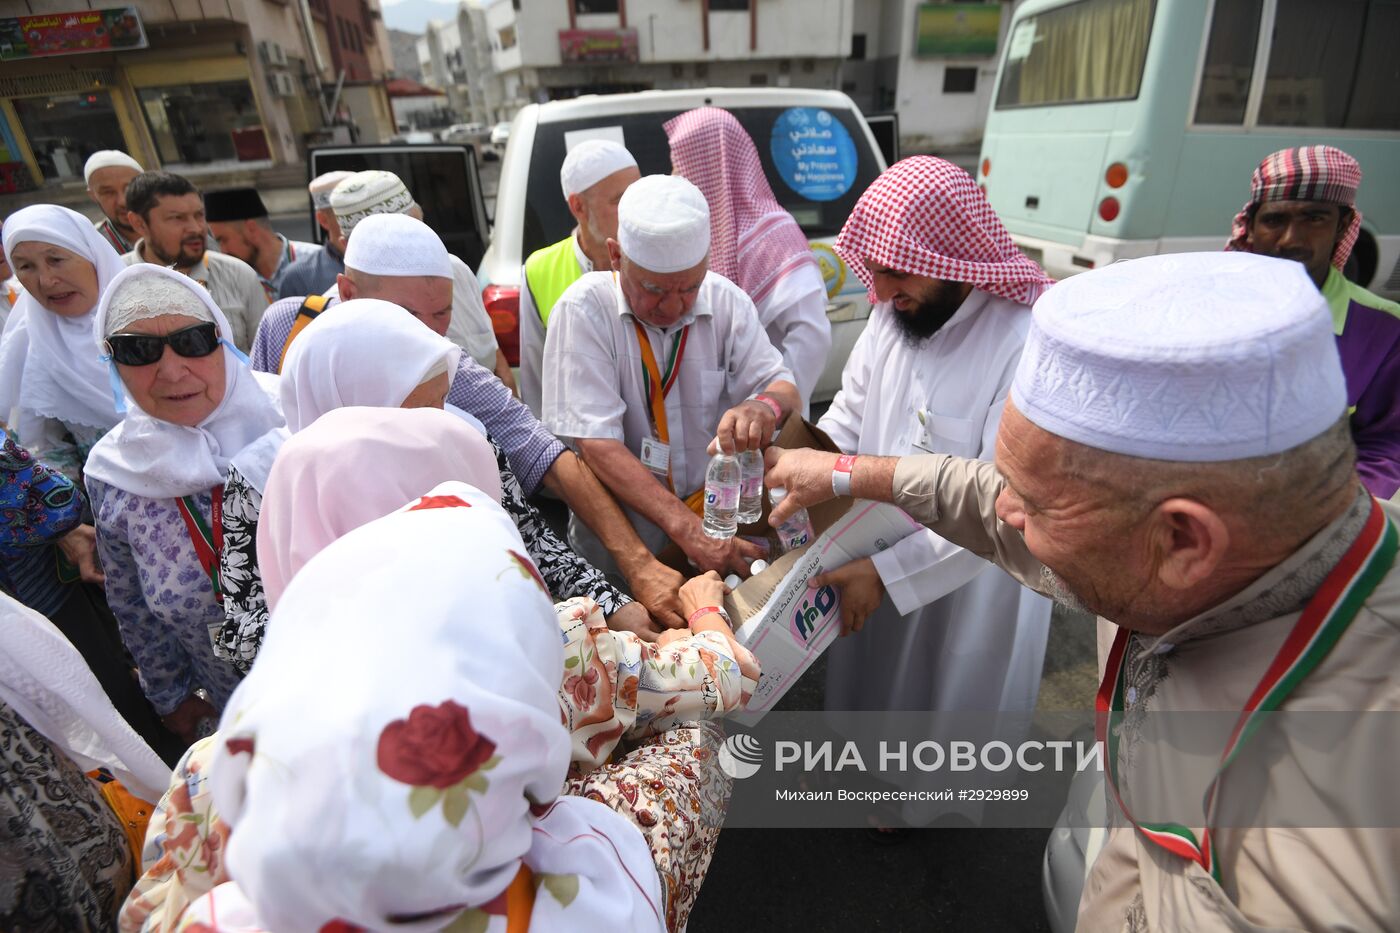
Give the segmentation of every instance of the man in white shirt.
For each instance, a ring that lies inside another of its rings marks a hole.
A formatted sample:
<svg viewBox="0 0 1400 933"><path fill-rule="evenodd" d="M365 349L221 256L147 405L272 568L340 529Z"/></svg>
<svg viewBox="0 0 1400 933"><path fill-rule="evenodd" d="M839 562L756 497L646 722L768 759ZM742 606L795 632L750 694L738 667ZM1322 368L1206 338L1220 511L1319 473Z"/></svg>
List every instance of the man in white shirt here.
<svg viewBox="0 0 1400 933"><path fill-rule="evenodd" d="M837 241L835 249L868 286L876 306L844 369L841 390L819 425L846 454L905 455L932 452L991 461L1001 414L1031 321L1030 304L1052 281L1017 249L968 173L936 157L915 157L901 161L882 174L861 197ZM1029 710L1035 707L1048 629L1051 604L976 556L925 530L872 557L850 563L818 579L842 590L843 633L860 632L829 648L826 704L831 710Z"/></svg>
<svg viewBox="0 0 1400 933"><path fill-rule="evenodd" d="M543 383L542 368L546 329L555 304L572 283L587 272L610 268L606 241L617 236L617 206L626 188L641 177L635 158L624 146L612 140L588 139L571 148L560 167L561 187L569 209L577 224L565 239L533 252L522 265L520 299L520 397L538 417L542 410Z"/></svg>
<svg viewBox="0 0 1400 933"><path fill-rule="evenodd" d="M766 446L779 424L801 404L792 376L764 333L752 301L733 283L708 271L709 210L696 186L678 177L655 175L630 185L618 205L618 237L607 242L613 272L591 271L570 286L554 307L544 349L543 421L551 431L575 445L586 462L625 507L642 540L655 554L671 539L700 570L736 571L747 576L749 562L763 554L756 546L739 538L715 539L703 534L696 493L703 492L712 439L730 453ZM571 519L570 536L575 548L597 566L608 567L608 557L587 529Z"/></svg>

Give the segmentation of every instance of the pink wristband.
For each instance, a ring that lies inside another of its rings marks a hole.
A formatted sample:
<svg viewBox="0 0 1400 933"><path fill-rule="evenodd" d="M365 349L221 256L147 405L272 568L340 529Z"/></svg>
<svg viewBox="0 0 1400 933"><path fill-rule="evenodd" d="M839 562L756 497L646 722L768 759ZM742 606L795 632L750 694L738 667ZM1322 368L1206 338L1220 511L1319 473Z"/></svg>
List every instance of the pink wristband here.
<svg viewBox="0 0 1400 933"><path fill-rule="evenodd" d="M839 497L844 496L849 496L851 491L852 473L856 459L856 455L842 455L837 459L832 472L832 486L834 495Z"/></svg>
<svg viewBox="0 0 1400 933"><path fill-rule="evenodd" d="M687 627L691 627L699 619L710 613L718 614L728 622L727 614L719 607L715 606L706 606L698 609L689 616L687 620Z"/></svg>
<svg viewBox="0 0 1400 933"><path fill-rule="evenodd" d="M781 422L783 417L781 405L774 399L766 394L760 393L754 396L752 400L758 401L768 406L772 411L776 420Z"/></svg>

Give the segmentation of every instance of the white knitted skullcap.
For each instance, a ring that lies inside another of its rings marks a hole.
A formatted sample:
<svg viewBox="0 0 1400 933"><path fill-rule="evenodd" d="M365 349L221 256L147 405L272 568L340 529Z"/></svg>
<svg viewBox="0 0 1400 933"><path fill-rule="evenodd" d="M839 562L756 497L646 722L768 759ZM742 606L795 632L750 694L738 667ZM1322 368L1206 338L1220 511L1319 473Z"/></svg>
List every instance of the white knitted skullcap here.
<svg viewBox="0 0 1400 933"><path fill-rule="evenodd" d="M623 195L618 205L618 239L622 252L633 262L650 271L663 274L688 270L698 265L709 254L710 222L708 203L695 185L680 176L649 175L632 184Z"/></svg>
<svg viewBox="0 0 1400 933"><path fill-rule="evenodd" d="M561 166L561 185L565 198L577 193L582 193L605 178L619 171L629 168L637 168L637 162L631 153L622 145L612 140L598 139L587 139L570 149Z"/></svg>
<svg viewBox="0 0 1400 933"><path fill-rule="evenodd" d="M320 210L330 209L331 205L330 196L335 187L342 181L351 177L355 173L347 171L331 171L318 176L309 183L308 190L312 197L315 209Z"/></svg>
<svg viewBox="0 0 1400 933"><path fill-rule="evenodd" d="M377 214L365 218L357 227L347 246L344 259L345 268L375 275L394 276L429 276L453 278L453 268L446 248L436 233L420 220L401 214Z"/></svg>
<svg viewBox="0 0 1400 933"><path fill-rule="evenodd" d="M370 170L355 173L337 184L330 195L330 205L335 213L343 235L348 237L359 222L374 214L403 214L415 206L414 199L398 176L388 171Z"/></svg>
<svg viewBox="0 0 1400 933"><path fill-rule="evenodd" d="M1121 262L1074 276L1050 288L1034 305L1033 320L1011 391L1012 403L1027 419L1051 433L1095 448L1134 456L1178 462L1228 461L1279 453L1319 436L1347 411L1347 394L1328 306L1300 263L1238 251L1164 255Z"/></svg>
<svg viewBox="0 0 1400 933"><path fill-rule="evenodd" d="M139 173L143 171L142 166L127 153L116 150L99 150L91 155L85 163L84 172L86 182L90 182L91 177L95 171L109 167L124 167L132 169Z"/></svg>
<svg viewBox="0 0 1400 933"><path fill-rule="evenodd" d="M122 332L137 321L167 315L183 315L208 323L217 323L213 314L196 289L204 289L201 284L191 279L186 282L159 275L120 276L120 281L115 282L103 326L103 338Z"/></svg>

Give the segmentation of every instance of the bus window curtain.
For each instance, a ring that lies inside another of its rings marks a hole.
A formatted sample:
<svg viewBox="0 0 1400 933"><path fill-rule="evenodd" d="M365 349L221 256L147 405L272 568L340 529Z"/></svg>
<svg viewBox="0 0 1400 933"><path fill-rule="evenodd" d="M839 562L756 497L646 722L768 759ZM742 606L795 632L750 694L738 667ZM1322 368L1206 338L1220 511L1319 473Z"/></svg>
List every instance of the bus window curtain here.
<svg viewBox="0 0 1400 933"><path fill-rule="evenodd" d="M1022 105L1131 98L1138 93L1152 20L1153 0L1086 0L1037 17L1034 50L1020 66L1018 104Z"/></svg>

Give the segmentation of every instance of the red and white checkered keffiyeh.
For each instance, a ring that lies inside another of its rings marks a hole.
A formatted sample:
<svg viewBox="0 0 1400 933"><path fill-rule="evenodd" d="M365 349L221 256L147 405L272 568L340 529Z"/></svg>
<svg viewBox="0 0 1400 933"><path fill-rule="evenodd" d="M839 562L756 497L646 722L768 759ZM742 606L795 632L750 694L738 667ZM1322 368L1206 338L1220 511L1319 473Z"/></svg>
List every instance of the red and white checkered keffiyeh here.
<svg viewBox="0 0 1400 933"><path fill-rule="evenodd" d="M971 177L962 169L934 156L915 156L901 160L881 174L862 195L836 240L835 250L868 287L872 302L876 301L873 276L865 266L865 260L906 273L964 283L1028 306L1054 282L1035 262L1021 253Z"/></svg>
<svg viewBox="0 0 1400 933"><path fill-rule="evenodd" d="M817 264L804 233L791 215L778 203L766 178L755 144L734 116L720 108L704 107L679 115L663 125L670 143L673 171L693 183L704 195L710 207L711 229L709 269L735 282L757 303L767 296L780 280L805 264Z"/></svg>
<svg viewBox="0 0 1400 933"><path fill-rule="evenodd" d="M1322 144L1276 151L1264 159L1252 174L1251 198L1234 218L1231 236L1225 250L1248 251L1248 226L1252 213L1262 203L1274 201L1317 201L1342 205L1352 209L1352 221L1334 249L1331 264L1339 270L1343 269L1359 235L1362 213L1355 209L1355 197L1361 178L1360 166L1354 158L1340 149Z"/></svg>

